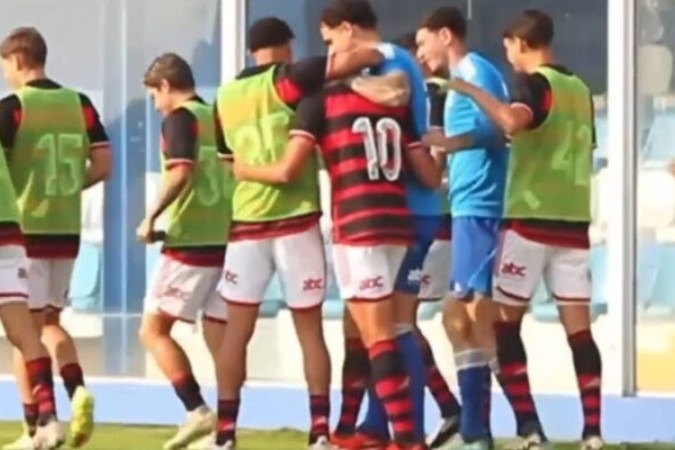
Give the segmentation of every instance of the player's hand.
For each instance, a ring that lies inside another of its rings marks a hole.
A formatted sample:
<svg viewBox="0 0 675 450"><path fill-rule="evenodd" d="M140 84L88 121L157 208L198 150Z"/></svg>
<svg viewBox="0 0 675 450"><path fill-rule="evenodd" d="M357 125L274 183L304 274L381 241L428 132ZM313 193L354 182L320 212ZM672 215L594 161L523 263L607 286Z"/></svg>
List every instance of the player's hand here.
<svg viewBox="0 0 675 450"><path fill-rule="evenodd" d="M435 148L437 152L442 150L445 146L447 140L443 132L439 130L431 130L422 136L421 140L423 145L430 148Z"/></svg>
<svg viewBox="0 0 675 450"><path fill-rule="evenodd" d="M473 85L460 78L453 77L448 81L447 85L448 89L464 94L468 93L472 86Z"/></svg>
<svg viewBox="0 0 675 450"><path fill-rule="evenodd" d="M240 160L242 159L235 159L232 165L232 172L236 180L241 181L246 181L246 176L247 170L249 166L245 163Z"/></svg>
<svg viewBox="0 0 675 450"><path fill-rule="evenodd" d="M136 231L137 237L139 241L148 244L153 243L155 235L154 230L154 220L146 216L138 227Z"/></svg>

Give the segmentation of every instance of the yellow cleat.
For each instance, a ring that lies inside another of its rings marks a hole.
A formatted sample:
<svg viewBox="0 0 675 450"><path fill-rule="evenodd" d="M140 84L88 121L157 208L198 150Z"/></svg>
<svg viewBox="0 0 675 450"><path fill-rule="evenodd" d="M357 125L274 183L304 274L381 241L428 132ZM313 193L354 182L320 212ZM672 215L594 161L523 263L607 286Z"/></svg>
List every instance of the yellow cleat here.
<svg viewBox="0 0 675 450"><path fill-rule="evenodd" d="M78 448L88 442L91 437L94 427L94 409L95 403L93 395L83 386L79 386L76 390L71 401L70 443L71 447Z"/></svg>

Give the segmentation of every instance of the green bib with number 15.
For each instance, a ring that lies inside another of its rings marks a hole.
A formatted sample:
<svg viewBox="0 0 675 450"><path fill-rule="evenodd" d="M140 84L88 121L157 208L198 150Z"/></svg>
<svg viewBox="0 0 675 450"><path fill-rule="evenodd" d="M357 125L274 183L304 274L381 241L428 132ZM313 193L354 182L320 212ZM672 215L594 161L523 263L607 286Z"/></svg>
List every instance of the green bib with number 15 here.
<svg viewBox="0 0 675 450"><path fill-rule="evenodd" d="M260 166L268 165L281 159L287 143L290 123L294 113L290 108L281 101L275 89L274 82L275 66L260 74L250 76L227 83L219 89L217 102L221 124L228 146L232 151L236 159L251 165ZM320 207L316 155L307 163L298 179L288 184L273 185L244 181L236 183L233 204L234 220L243 222L270 221L298 216L318 211Z"/></svg>
<svg viewBox="0 0 675 450"><path fill-rule="evenodd" d="M24 86L15 93L21 102L22 116L9 161L9 169L17 196L22 230L28 234L79 234L81 229L81 195L90 146L84 114L78 93L67 88L51 89L40 89Z"/></svg>
<svg viewBox="0 0 675 450"><path fill-rule="evenodd" d="M552 91L552 106L545 121L537 129L521 131L512 139L505 199L505 218L513 218L574 221L590 221L590 212L593 136L593 122L589 88L576 76L565 74L551 68L543 67L537 71L548 80Z"/></svg>
<svg viewBox="0 0 675 450"><path fill-rule="evenodd" d="M166 247L186 247L223 245L227 243L231 219L231 203L233 184L231 171L225 168L219 157L216 144L215 122L212 107L197 101L188 101L181 106L193 114L197 122L197 146L191 184L186 187L168 209L168 228L165 243ZM162 164L164 177L166 175L165 164Z"/></svg>

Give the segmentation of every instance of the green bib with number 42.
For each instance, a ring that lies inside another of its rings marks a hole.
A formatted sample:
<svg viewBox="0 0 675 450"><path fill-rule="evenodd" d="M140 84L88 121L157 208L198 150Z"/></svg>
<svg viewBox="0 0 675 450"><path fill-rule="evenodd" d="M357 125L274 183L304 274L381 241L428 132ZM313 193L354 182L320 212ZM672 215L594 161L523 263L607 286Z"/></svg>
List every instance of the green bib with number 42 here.
<svg viewBox="0 0 675 450"><path fill-rule="evenodd" d="M218 110L222 127L228 146L234 154L235 159L256 166L264 166L280 160L285 150L288 139L289 128L294 112L281 101L275 89L274 82L275 65L261 74L250 76L227 83L218 90ZM234 220L243 222L270 221L298 216L318 211L320 206L316 155L307 163L298 179L290 183L282 185L272 185L255 182L241 181L236 184L233 203Z"/></svg>
<svg viewBox="0 0 675 450"><path fill-rule="evenodd" d="M185 247L225 245L227 241L231 220L231 202L233 183L231 171L225 169L217 151L215 125L212 106L196 101L189 101L181 105L195 116L198 126L196 155L191 184L186 187L168 209L168 227L165 243L166 247ZM162 173L166 177L166 169Z"/></svg>
<svg viewBox="0 0 675 450"><path fill-rule="evenodd" d="M593 128L592 109L589 88L576 76L562 73L552 68L542 67L537 71L548 80L552 90L552 105L545 122L535 129L522 131L512 138L505 201L505 218L511 218L575 221L590 221L591 178L592 174Z"/></svg>
<svg viewBox="0 0 675 450"><path fill-rule="evenodd" d="M85 178L86 163L91 149L79 94L75 91L66 88L52 89L39 89L31 87L23 87L16 92L22 108L22 116L9 160L9 168L16 194L20 213L20 222L24 232L28 234L79 234L81 230L81 194Z"/></svg>

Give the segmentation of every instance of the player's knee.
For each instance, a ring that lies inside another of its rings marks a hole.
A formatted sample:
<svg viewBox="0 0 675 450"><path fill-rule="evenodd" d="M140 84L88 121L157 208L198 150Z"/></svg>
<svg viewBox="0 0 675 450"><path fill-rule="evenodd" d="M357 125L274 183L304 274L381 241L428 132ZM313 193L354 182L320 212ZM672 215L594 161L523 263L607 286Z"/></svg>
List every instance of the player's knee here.
<svg viewBox="0 0 675 450"><path fill-rule="evenodd" d="M139 337L142 343L146 348L152 346L155 341L160 338L169 335L171 327L164 318L158 315L146 315L143 319L139 331Z"/></svg>
<svg viewBox="0 0 675 450"><path fill-rule="evenodd" d="M60 327L60 311L56 310L50 310L52 309L45 311L44 316L44 326L56 326Z"/></svg>
<svg viewBox="0 0 675 450"><path fill-rule="evenodd" d="M459 311L457 307L450 306L446 306L443 312L443 324L447 334L452 343L455 345L463 344L471 341L473 332L472 324L468 317L463 310Z"/></svg>

